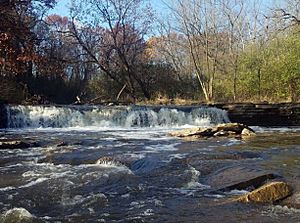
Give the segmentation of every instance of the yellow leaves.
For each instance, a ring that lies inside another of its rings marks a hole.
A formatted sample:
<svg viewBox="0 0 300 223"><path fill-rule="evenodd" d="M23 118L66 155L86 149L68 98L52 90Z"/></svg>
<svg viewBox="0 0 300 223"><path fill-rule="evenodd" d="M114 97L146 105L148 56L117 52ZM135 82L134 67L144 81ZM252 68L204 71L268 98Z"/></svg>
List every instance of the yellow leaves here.
<svg viewBox="0 0 300 223"><path fill-rule="evenodd" d="M150 38L146 41L147 47L145 51L145 54L147 58L151 60L152 59L156 58L159 52L158 53L158 49L160 45L161 43L162 45L163 39L160 37L152 37Z"/></svg>

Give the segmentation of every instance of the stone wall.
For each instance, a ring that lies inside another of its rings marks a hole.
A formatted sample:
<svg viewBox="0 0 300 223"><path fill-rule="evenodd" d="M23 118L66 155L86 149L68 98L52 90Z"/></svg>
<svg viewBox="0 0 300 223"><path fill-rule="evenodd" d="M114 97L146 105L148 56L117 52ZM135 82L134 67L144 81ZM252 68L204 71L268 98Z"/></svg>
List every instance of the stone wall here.
<svg viewBox="0 0 300 223"><path fill-rule="evenodd" d="M233 122L237 122L253 126L300 126L300 104L280 103L282 104L256 104L249 103L245 104L218 104L212 105L217 107L228 111L229 118Z"/></svg>

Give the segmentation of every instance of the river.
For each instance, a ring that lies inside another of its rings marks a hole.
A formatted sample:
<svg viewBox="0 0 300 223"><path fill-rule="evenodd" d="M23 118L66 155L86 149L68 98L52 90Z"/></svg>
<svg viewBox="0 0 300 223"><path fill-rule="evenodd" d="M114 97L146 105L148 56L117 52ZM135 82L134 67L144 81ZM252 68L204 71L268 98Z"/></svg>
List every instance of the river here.
<svg viewBox="0 0 300 223"><path fill-rule="evenodd" d="M195 126L209 126L229 121L226 112L220 109L203 107L125 107L69 106L7 106L9 128L0 130L1 140L24 140L37 143L37 145L24 149L0 149L0 212L4 220L8 212L18 207L36 217L31 222L174 222L300 222L300 210L278 205L263 205L228 202L231 197L248 192L245 190L235 190L223 192L213 190L207 179L224 168L235 167L267 171L280 175L289 181L300 181L300 129L284 127L278 128L265 128L252 126L258 133L256 137L244 140L235 138L217 138L188 141L168 136L169 131Z"/></svg>

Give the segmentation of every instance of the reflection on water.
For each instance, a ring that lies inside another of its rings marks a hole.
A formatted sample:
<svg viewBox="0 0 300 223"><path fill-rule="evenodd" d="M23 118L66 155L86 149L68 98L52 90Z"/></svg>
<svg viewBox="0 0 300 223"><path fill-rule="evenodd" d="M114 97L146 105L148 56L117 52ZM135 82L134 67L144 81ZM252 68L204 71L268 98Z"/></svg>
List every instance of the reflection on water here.
<svg viewBox="0 0 300 223"><path fill-rule="evenodd" d="M35 221L44 222L283 222L299 222L300 216L300 210L280 206L243 204L226 202L232 196L247 192L234 190L224 193L212 193L211 185L207 184L206 178L220 169L231 166L240 166L263 169L281 175L289 181L297 182L300 178L300 131L279 131L262 129L256 137L244 141L224 138L194 141L183 141L166 135L172 128L109 128L31 129L0 131L2 139L25 139L40 142L40 147L25 149L0 149L0 212L4 213L15 208L24 208L26 216L30 214L36 217Z"/></svg>

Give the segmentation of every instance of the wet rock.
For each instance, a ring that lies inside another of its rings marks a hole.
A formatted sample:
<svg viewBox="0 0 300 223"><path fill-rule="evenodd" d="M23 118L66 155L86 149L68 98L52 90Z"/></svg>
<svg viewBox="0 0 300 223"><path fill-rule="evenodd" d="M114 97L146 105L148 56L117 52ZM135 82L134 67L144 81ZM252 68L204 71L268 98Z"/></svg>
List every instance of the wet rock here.
<svg viewBox="0 0 300 223"><path fill-rule="evenodd" d="M290 207L288 208L293 208L300 209L300 181L299 181L291 183L291 184L294 190L292 195L285 199L280 202L280 205Z"/></svg>
<svg viewBox="0 0 300 223"><path fill-rule="evenodd" d="M213 127L209 127L203 128L201 127L197 128L193 128L177 131L171 132L170 134L171 136L182 137L192 137L197 138L214 137L227 136L232 137L251 136L255 135L255 132L249 127L243 124L237 123L227 123L223 124L220 124Z"/></svg>
<svg viewBox="0 0 300 223"><path fill-rule="evenodd" d="M37 219L30 213L25 209L23 208L14 208L7 211L2 215L0 217L0 222L3 223L35 223L42 222L42 221Z"/></svg>
<svg viewBox="0 0 300 223"><path fill-rule="evenodd" d="M63 141L59 142L58 142L56 146L59 147L69 146L68 145L68 143Z"/></svg>
<svg viewBox="0 0 300 223"><path fill-rule="evenodd" d="M238 198L237 201L242 202L249 203L247 202L262 203L273 203L277 201L281 200L291 195L292 193L292 187L288 184L285 182L271 182L264 185L249 193Z"/></svg>
<svg viewBox="0 0 300 223"><path fill-rule="evenodd" d="M244 128L241 133L241 136L244 137L249 137L254 136L257 134L253 131L248 130L250 129Z"/></svg>
<svg viewBox="0 0 300 223"><path fill-rule="evenodd" d="M150 172L163 166L163 164L159 157L153 156L154 157L150 156L152 157L147 157L137 160L131 164L131 165L130 169L136 173L138 173L138 174Z"/></svg>
<svg viewBox="0 0 300 223"><path fill-rule="evenodd" d="M207 177L205 184L210 185L213 190L224 191L228 191L236 189L239 190L250 189L254 189L259 187L264 184L267 180L274 179L278 177L277 175L261 170L237 166L239 167L228 167L220 170L214 173Z"/></svg>
<svg viewBox="0 0 300 223"><path fill-rule="evenodd" d="M31 147L35 147L39 146L39 144L35 142L26 142L18 140L13 140L15 141L6 141L0 142L0 149L22 149Z"/></svg>

